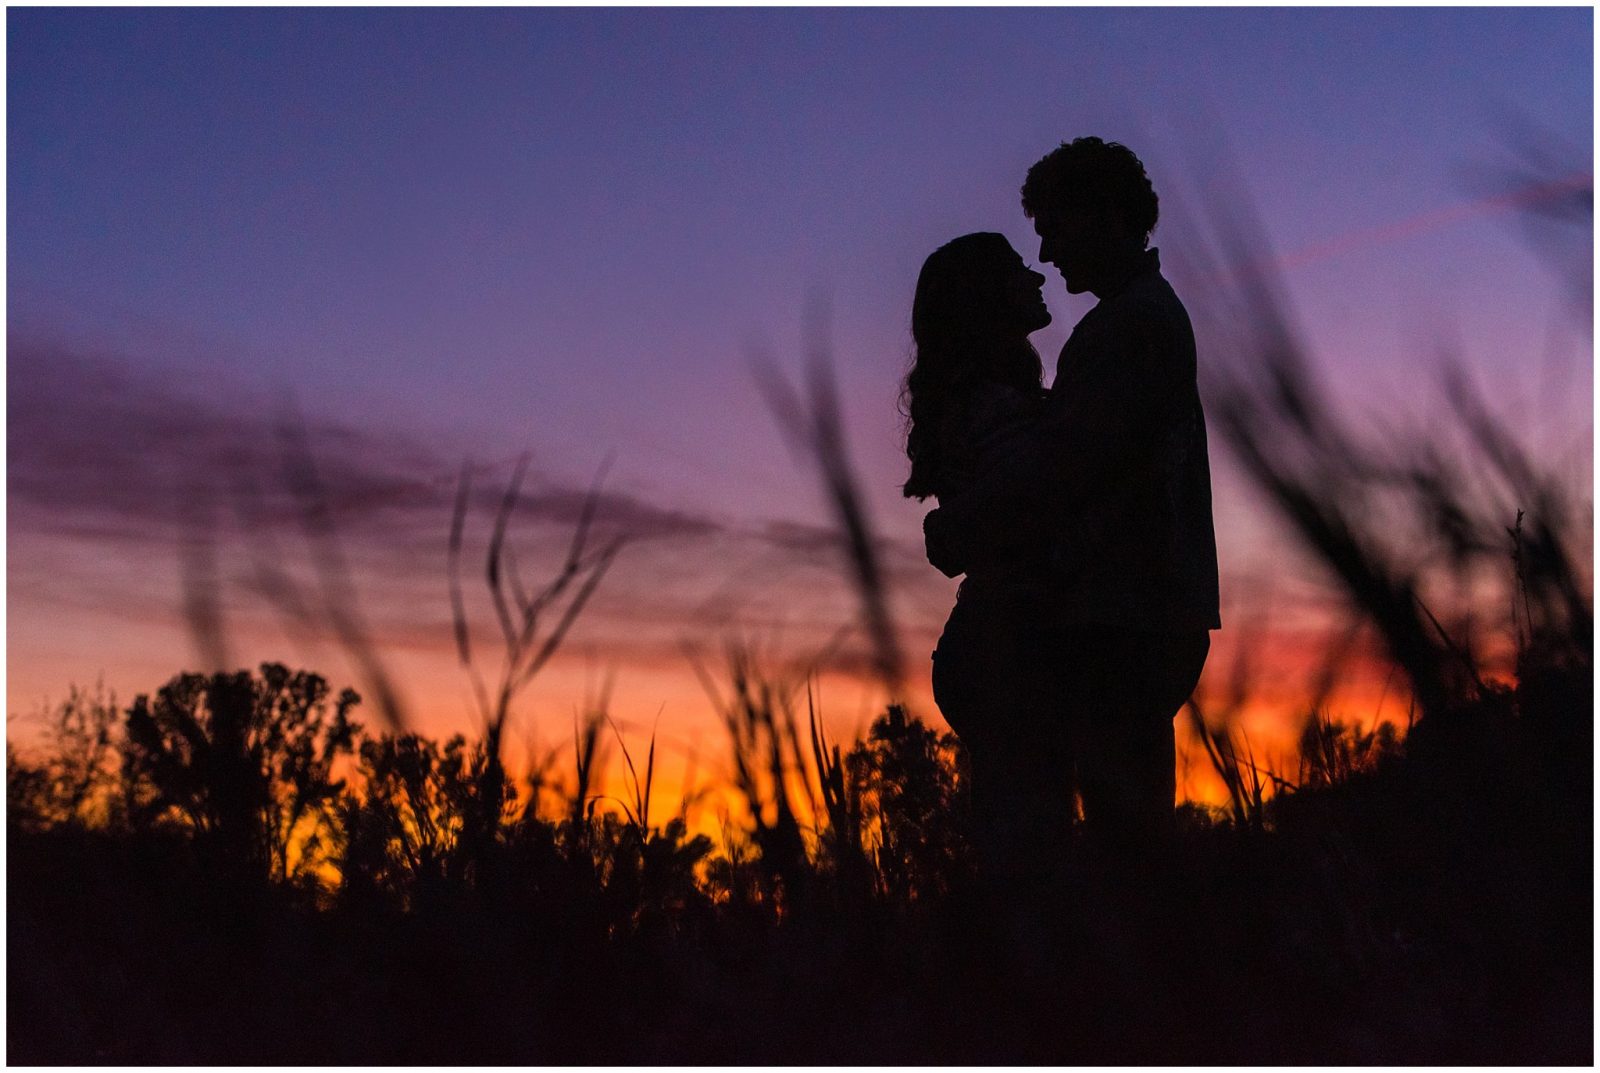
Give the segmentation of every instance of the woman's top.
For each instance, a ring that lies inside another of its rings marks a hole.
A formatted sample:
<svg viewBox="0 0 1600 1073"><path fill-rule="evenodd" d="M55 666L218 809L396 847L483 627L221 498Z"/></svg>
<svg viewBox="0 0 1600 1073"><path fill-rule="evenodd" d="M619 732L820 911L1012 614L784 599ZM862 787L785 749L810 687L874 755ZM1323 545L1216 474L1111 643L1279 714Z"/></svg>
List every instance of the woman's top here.
<svg viewBox="0 0 1600 1073"><path fill-rule="evenodd" d="M962 387L940 426L941 503L958 497L983 478L984 469L1020 437L1025 436L1044 412L1044 389L1031 394L995 381L981 380ZM1015 543L1015 528L997 519L996 531L983 537L995 555L973 563L958 591L958 601L967 604L995 602L1027 611L1046 598L1049 566L1049 545L1042 539L1026 544Z"/></svg>

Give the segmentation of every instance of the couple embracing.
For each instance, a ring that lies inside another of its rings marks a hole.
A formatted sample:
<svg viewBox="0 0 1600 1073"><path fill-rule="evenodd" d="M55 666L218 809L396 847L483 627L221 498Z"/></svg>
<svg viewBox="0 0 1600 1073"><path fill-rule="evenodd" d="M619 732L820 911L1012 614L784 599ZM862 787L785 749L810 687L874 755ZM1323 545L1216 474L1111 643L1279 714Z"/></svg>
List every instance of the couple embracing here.
<svg viewBox="0 0 1600 1073"><path fill-rule="evenodd" d="M1070 294L1092 293L1099 301L1077 324L1061 353L1050 389L1029 335L1052 322L1041 291L1047 277L1031 269L999 233L966 234L937 249L922 266L913 304L914 361L905 383L910 469L905 495L939 502L924 522L928 560L948 576L966 575L934 655L935 702L969 752L979 867L987 882L1022 889L1045 881L1080 808L1090 847L1120 860L1156 856L1171 834L1175 789L1173 720L1197 682L1218 618L1218 580L1204 419L1197 389L1195 341L1186 310L1160 271L1158 251L1147 244L1158 217L1158 199L1140 160L1127 147L1088 136L1062 145L1032 166L1022 188L1022 208L1040 238L1039 260L1058 269Z"/></svg>

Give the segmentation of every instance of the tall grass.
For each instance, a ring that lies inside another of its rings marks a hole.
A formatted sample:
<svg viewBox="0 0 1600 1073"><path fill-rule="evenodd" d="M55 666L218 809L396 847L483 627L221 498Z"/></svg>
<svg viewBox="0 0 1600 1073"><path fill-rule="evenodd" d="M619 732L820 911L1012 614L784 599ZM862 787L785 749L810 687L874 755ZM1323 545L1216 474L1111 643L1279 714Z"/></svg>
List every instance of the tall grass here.
<svg viewBox="0 0 1600 1073"><path fill-rule="evenodd" d="M464 536L471 498L471 465L463 465L449 536L447 563L455 640L460 664L472 681L484 727L475 798L477 807L469 813L464 836L467 852L483 866L491 856L507 811L517 808L506 773L502 753L503 735L514 704L557 651L626 542L621 536L592 551L587 547L607 465L603 467L583 505L563 562L548 582L536 590L526 587L506 537L531 456L520 457L501 498L491 532L484 567L484 582L501 631L502 654L496 684L492 692L474 659L461 575ZM592 722L588 732L588 749L578 748L579 808L586 795L599 722Z"/></svg>

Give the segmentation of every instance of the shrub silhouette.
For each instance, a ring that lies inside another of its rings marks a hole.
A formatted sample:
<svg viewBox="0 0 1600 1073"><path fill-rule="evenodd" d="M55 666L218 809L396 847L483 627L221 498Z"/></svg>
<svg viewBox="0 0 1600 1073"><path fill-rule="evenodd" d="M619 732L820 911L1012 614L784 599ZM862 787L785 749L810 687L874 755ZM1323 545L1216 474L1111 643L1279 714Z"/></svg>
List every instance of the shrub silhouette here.
<svg viewBox="0 0 1600 1073"><path fill-rule="evenodd" d="M467 816L475 807L477 761L463 736L456 735L441 745L416 733L363 740L360 744L359 795L347 792L339 802L339 825L345 846L340 874L340 896L347 903L389 898L405 908L462 876L461 835Z"/></svg>
<svg viewBox="0 0 1600 1073"><path fill-rule="evenodd" d="M1378 764L1399 756L1401 748L1398 733L1392 723L1384 722L1365 730L1330 718L1323 710L1314 710L1307 719L1298 742L1300 763L1298 789L1311 789L1331 787L1349 781L1354 775L1374 771Z"/></svg>
<svg viewBox="0 0 1600 1073"><path fill-rule="evenodd" d="M123 771L134 828L177 822L192 830L197 849L225 875L277 882L309 880L324 858L336 800L344 782L333 774L337 762L351 755L358 726L349 716L360 696L346 688L329 708L327 682L318 675L268 663L255 676L249 672L178 675L150 698L140 694L126 713Z"/></svg>
<svg viewBox="0 0 1600 1073"><path fill-rule="evenodd" d="M871 725L868 736L849 752L846 762L849 778L849 791L875 843L873 857L882 894L895 902L912 902L948 894L970 867L967 824L969 807L963 755L958 740L948 732L941 735L914 718L899 706L892 706Z"/></svg>
<svg viewBox="0 0 1600 1073"><path fill-rule="evenodd" d="M118 735L121 717L114 697L99 685L92 690L71 687L67 698L47 714L48 723L40 757L29 761L7 741L7 798L9 823L32 831L60 825L115 826L122 821L117 779Z"/></svg>

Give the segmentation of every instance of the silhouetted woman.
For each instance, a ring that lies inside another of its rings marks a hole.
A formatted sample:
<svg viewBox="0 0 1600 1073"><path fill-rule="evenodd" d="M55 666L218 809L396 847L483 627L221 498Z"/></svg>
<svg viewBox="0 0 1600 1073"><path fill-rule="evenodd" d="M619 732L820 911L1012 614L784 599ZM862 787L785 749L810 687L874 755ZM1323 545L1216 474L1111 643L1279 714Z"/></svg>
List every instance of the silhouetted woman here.
<svg viewBox="0 0 1600 1073"><path fill-rule="evenodd" d="M1008 888L1046 874L1070 828L1073 810L1072 762L1053 699L1054 665L1062 656L1043 645L1040 628L1047 615L1048 550L1042 539L1021 535L1038 529L998 516L986 538L987 558L969 569L934 655L933 689L940 711L967 748L971 764L976 846L985 880ZM1045 277L1027 266L1002 235L977 232L952 240L929 256L918 279L911 318L915 353L903 392L911 473L902 490L910 498L953 498L981 477L986 464L1043 413L1042 363L1028 336L1052 322L1041 291Z"/></svg>

